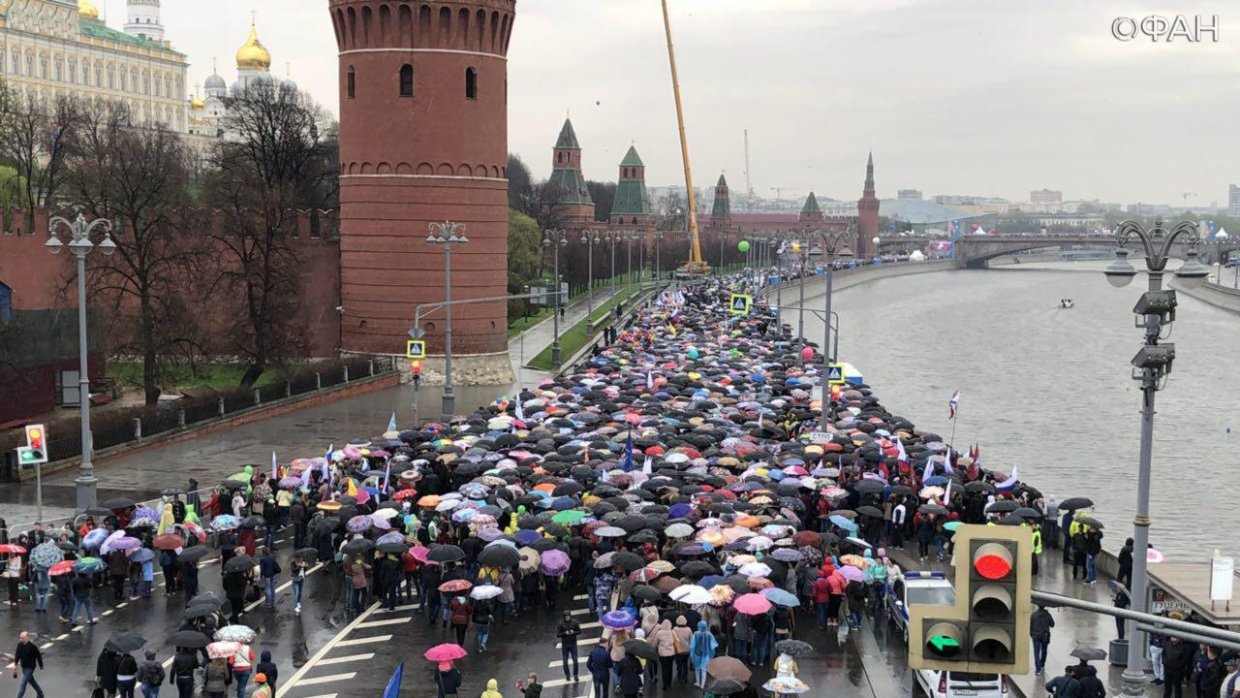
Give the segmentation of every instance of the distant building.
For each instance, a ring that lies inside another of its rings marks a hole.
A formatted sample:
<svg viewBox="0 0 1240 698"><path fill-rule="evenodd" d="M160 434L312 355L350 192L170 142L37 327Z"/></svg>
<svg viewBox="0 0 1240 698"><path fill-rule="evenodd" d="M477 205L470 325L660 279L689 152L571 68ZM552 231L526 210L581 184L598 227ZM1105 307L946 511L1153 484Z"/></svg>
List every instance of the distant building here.
<svg viewBox="0 0 1240 698"><path fill-rule="evenodd" d="M921 200L923 197L922 191L915 189L901 189L897 191L897 199L917 200Z"/></svg>
<svg viewBox="0 0 1240 698"><path fill-rule="evenodd" d="M1062 191L1044 189L1039 190L1030 191L1030 203L1037 205L1054 205L1063 203L1063 196Z"/></svg>
<svg viewBox="0 0 1240 698"><path fill-rule="evenodd" d="M1240 186L1233 184L1229 186L1228 203L1227 211L1229 216L1240 216Z"/></svg>
<svg viewBox="0 0 1240 698"><path fill-rule="evenodd" d="M1172 211L1171 205L1163 204L1154 204L1138 202L1126 205L1125 210L1127 213L1146 216L1160 214L1166 214Z"/></svg>

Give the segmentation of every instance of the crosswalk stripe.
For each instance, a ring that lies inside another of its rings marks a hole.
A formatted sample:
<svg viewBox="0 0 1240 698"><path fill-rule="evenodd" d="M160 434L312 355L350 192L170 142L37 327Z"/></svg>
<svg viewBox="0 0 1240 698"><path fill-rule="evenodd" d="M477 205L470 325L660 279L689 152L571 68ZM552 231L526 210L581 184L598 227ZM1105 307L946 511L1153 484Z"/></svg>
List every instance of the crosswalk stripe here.
<svg viewBox="0 0 1240 698"><path fill-rule="evenodd" d="M541 684L544 688L552 688L562 686L566 686L581 683L581 681L576 681L560 678L553 679L542 681Z"/></svg>
<svg viewBox="0 0 1240 698"><path fill-rule="evenodd" d="M592 645L599 644L602 638L579 638L577 642L578 645ZM562 643L557 641L556 646L557 650L558 649L562 648Z"/></svg>
<svg viewBox="0 0 1240 698"><path fill-rule="evenodd" d="M317 684L351 680L356 676L356 672L349 672L347 673L335 674L326 676L300 679L297 683L298 686L316 685Z"/></svg>
<svg viewBox="0 0 1240 698"><path fill-rule="evenodd" d="M396 606L392 611L385 608L380 609L375 613L379 614L395 612L400 612L420 609L422 604L417 603L406 605Z"/></svg>
<svg viewBox="0 0 1240 698"><path fill-rule="evenodd" d="M323 694L314 696L308 698L337 698L338 694L334 693L329 694Z"/></svg>
<svg viewBox="0 0 1240 698"><path fill-rule="evenodd" d="M371 659L376 655L373 653L358 654L338 657L327 658L319 661L318 666L347 663L353 661L362 661Z"/></svg>
<svg viewBox="0 0 1240 698"><path fill-rule="evenodd" d="M588 615L592 612L587 608L585 609L576 609L569 611L573 615Z"/></svg>
<svg viewBox="0 0 1240 698"><path fill-rule="evenodd" d="M345 647L365 644L380 643L390 641L394 636L390 635L383 635L346 640L341 641L336 644L336 647Z"/></svg>
<svg viewBox="0 0 1240 698"><path fill-rule="evenodd" d="M574 595L573 600L577 601L586 600L588 599L588 595L584 594L577 594L579 595Z"/></svg>
<svg viewBox="0 0 1240 698"><path fill-rule="evenodd" d="M581 629L586 629L597 628L602 627L602 623L598 621L582 623L580 625Z"/></svg>
<svg viewBox="0 0 1240 698"><path fill-rule="evenodd" d="M414 617L408 617L406 618L399 618L373 621L369 621L358 625L357 628L367 628L401 624L407 623L411 621Z"/></svg>

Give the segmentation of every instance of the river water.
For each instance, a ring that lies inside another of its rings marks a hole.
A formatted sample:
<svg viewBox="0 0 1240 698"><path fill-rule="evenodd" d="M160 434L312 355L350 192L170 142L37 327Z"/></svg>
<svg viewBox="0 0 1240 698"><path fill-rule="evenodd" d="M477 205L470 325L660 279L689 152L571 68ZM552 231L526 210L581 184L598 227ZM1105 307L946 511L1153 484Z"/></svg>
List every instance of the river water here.
<svg viewBox="0 0 1240 698"><path fill-rule="evenodd" d="M1130 362L1143 340L1131 311L1147 282L1143 273L1126 289L1113 289L1100 272L1106 263L1078 262L1012 266L982 271L951 271L885 279L836 292L833 309L841 315L840 356L862 372L888 408L947 438L953 433L947 405L953 390L961 391L954 443L961 450L978 441L985 466L1009 472L1018 466L1020 477L1057 499L1084 495L1095 501L1094 515L1106 524L1104 546L1114 552L1132 532L1139 444L1140 390L1130 376ZM1240 444L1240 410L1236 409L1240 372L1230 360L1240 343L1239 318L1182 294L1170 339L1178 354L1166 386L1156 398L1150 541L1173 562L1204 561L1216 547L1226 554L1240 554L1240 492L1235 453ZM821 338L822 323L806 314L807 335ZM1074 298L1074 309L1058 309L1059 298ZM821 307L822 293L806 300L807 307ZM785 312L795 329L796 311Z"/></svg>

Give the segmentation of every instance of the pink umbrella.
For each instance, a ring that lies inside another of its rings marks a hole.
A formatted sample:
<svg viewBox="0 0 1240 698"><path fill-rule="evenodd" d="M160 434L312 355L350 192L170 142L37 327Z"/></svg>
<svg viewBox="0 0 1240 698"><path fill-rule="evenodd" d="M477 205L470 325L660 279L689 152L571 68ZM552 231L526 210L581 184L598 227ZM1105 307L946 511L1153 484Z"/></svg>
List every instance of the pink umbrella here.
<svg viewBox="0 0 1240 698"><path fill-rule="evenodd" d="M409 554L415 559L422 563L426 563L429 562L428 557L429 549L419 545L410 549Z"/></svg>
<svg viewBox="0 0 1240 698"><path fill-rule="evenodd" d="M432 662L449 662L458 660L467 656L467 651L462 647L454 643L444 643L431 648L424 653L424 658Z"/></svg>
<svg viewBox="0 0 1240 698"><path fill-rule="evenodd" d="M771 609L772 605L769 600L759 594L754 593L750 593L739 596L734 600L733 605L737 612L747 615L759 615L765 613Z"/></svg>
<svg viewBox="0 0 1240 698"><path fill-rule="evenodd" d="M854 566L849 565L845 565L840 568L840 574L846 579L850 581L860 582L864 581L866 577L866 573L862 570Z"/></svg>
<svg viewBox="0 0 1240 698"><path fill-rule="evenodd" d="M546 552L541 555L541 571L550 576L558 576L566 573L572 564L567 553L557 549L553 549Z"/></svg>
<svg viewBox="0 0 1240 698"><path fill-rule="evenodd" d="M1153 548L1149 548L1147 551L1147 561L1150 563L1160 563L1165 562L1166 558L1165 554Z"/></svg>

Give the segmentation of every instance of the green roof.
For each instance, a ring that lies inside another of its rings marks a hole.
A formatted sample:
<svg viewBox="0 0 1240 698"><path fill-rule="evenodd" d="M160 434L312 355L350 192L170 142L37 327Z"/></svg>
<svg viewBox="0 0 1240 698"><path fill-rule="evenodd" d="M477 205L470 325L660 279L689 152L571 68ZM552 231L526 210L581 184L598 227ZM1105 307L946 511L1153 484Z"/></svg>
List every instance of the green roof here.
<svg viewBox="0 0 1240 698"><path fill-rule="evenodd" d="M141 48L153 49L183 57L187 55L168 48L166 48L160 43L144 38L132 36L121 31L115 30L96 20L83 19L80 23L80 30L82 35L94 38L113 41L119 43Z"/></svg>
<svg viewBox="0 0 1240 698"><path fill-rule="evenodd" d="M581 149L570 119L567 118L558 137L555 147L559 149Z"/></svg>
<svg viewBox="0 0 1240 698"><path fill-rule="evenodd" d="M631 145L620 165L623 166L644 166L644 165L634 146Z"/></svg>
<svg viewBox="0 0 1240 698"><path fill-rule="evenodd" d="M805 203L801 212L802 214L815 213L821 213L821 209L816 199L815 195L812 191L807 198Z"/></svg>
<svg viewBox="0 0 1240 698"><path fill-rule="evenodd" d="M618 183L611 213L612 217L619 215L650 215L652 210L647 189L643 181L634 179L625 179Z"/></svg>
<svg viewBox="0 0 1240 698"><path fill-rule="evenodd" d="M574 169L554 169L549 179L549 183L555 187L554 192L555 199L554 204L559 205L592 205L593 202L581 171Z"/></svg>

